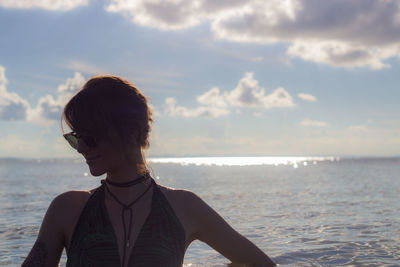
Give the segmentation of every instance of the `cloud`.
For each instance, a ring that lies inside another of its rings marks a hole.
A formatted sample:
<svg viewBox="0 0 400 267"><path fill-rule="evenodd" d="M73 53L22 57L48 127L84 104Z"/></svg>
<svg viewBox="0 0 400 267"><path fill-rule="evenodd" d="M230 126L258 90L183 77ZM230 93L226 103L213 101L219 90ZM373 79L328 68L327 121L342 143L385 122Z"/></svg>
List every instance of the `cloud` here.
<svg viewBox="0 0 400 267"><path fill-rule="evenodd" d="M196 1L174 0L140 0L136 1L120 0L113 0L105 9L110 12L121 13L130 17L134 23L163 30L179 30L196 26L202 23L208 23L215 37L222 40L263 44L280 43L288 45L287 55L316 63L328 64L332 66L349 68L362 67L368 67L372 69L381 69L390 66L384 61L390 58L400 56L400 2L396 0L324 0L272 0L268 1L252 0L200 0Z"/></svg>
<svg viewBox="0 0 400 267"><path fill-rule="evenodd" d="M33 122L45 124L53 120L59 120L63 109L65 105L72 96L81 88L85 81L85 79L79 72L75 72L74 77L67 79L65 83L58 86L57 91L57 95L55 98L51 95L45 95L39 99L37 105L34 109L30 109L28 115L28 120Z"/></svg>
<svg viewBox="0 0 400 267"><path fill-rule="evenodd" d="M220 95L220 91L218 87L214 87L202 95L198 96L197 98L197 102L201 103L200 104L213 106L222 108L226 108L228 105L224 96Z"/></svg>
<svg viewBox="0 0 400 267"><path fill-rule="evenodd" d="M295 42L287 49L287 55L294 57L298 57L306 61L310 61L327 64L338 67L348 67L350 68L368 66L373 69L379 70L390 66L389 64L385 64L382 60L388 59L390 57L400 55L400 50L395 47L388 47L381 49L370 48L366 46L354 45L350 43L333 41L325 41L313 42L301 41L299 42Z"/></svg>
<svg viewBox="0 0 400 267"><path fill-rule="evenodd" d="M64 106L67 102L77 91L84 84L85 80L83 76L80 73L76 72L72 78L67 79L65 83L57 87L57 96L55 99L52 95L47 95L40 97L35 108L31 107L28 102L17 94L8 92L6 88L7 82L4 66L0 66L0 120L25 120L39 124L48 125L52 123L52 121L60 119L61 113Z"/></svg>
<svg viewBox="0 0 400 267"><path fill-rule="evenodd" d="M198 25L201 21L201 16L197 16L195 13L197 6L196 1L178 0L138 0L134 1L124 0L113 0L105 9L110 12L122 13L132 17L133 22L140 25L157 28L164 30L178 30Z"/></svg>
<svg viewBox="0 0 400 267"><path fill-rule="evenodd" d="M316 102L317 100L315 96L308 94L303 93L299 93L298 96L300 98L303 100L311 102Z"/></svg>
<svg viewBox="0 0 400 267"><path fill-rule="evenodd" d="M152 115L153 116L155 116L156 117L161 115L160 111L151 103L148 103L149 108L151 109Z"/></svg>
<svg viewBox="0 0 400 267"><path fill-rule="evenodd" d="M37 8L44 9L52 11L67 11L75 8L79 6L83 6L88 4L89 0L0 0L0 7L7 8L24 9Z"/></svg>
<svg viewBox="0 0 400 267"><path fill-rule="evenodd" d="M211 117L218 117L230 114L231 113L230 108L236 108L236 113L240 113L240 108L251 108L266 109L282 107L292 107L295 105L291 96L284 88L278 88L269 94L265 94L265 89L258 86L258 81L254 79L254 73L248 71L239 82L236 88L231 91L226 91L222 93L218 87L214 87L196 98L197 102L202 105L192 109L182 106L177 106L175 98L170 97L165 100L166 110L165 108L165 113L171 116L198 117L196 116ZM259 117L259 113L255 113Z"/></svg>
<svg viewBox="0 0 400 267"><path fill-rule="evenodd" d="M5 73L5 68L2 66L0 66L0 120L25 120L27 115L27 111L29 108L29 103L24 99L15 93L11 93L7 91L6 86L8 82Z"/></svg>
<svg viewBox="0 0 400 267"><path fill-rule="evenodd" d="M166 107L165 112L165 113L171 116L175 116L192 117L212 117L216 118L225 115L227 115L231 112L227 109L211 105L196 107L198 108L190 109L182 106L178 106L176 105L176 101L174 98L170 97L165 100Z"/></svg>
<svg viewBox="0 0 400 267"><path fill-rule="evenodd" d="M400 24L398 20L400 9L398 1L374 0L359 0L349 1L343 0L331 1L309 0L284 1L285 4L278 4L268 1L261 2L257 1L249 1L249 6L246 12L239 11L228 16L220 18L212 22L212 29L218 38L239 42L275 43L277 42L290 44L286 54L293 57L299 57L307 61L328 64L333 66L350 68L367 66L373 69L381 69L388 66L383 61L391 57L400 56L399 46L400 42Z"/></svg>
<svg viewBox="0 0 400 267"><path fill-rule="evenodd" d="M304 119L300 122L301 127L302 126L305 126L309 127L307 126L314 127L324 127L328 126L328 123L323 121L319 121L308 119L310 118L306 118Z"/></svg>
<svg viewBox="0 0 400 267"><path fill-rule="evenodd" d="M244 76L239 82L236 88L232 91L225 94L229 103L233 106L240 107L246 107L261 108L268 109L278 107L290 107L294 106L294 104L291 95L283 88L278 88L268 95L265 94L265 89L258 86L258 81L254 79L252 72L247 72Z"/></svg>
<svg viewBox="0 0 400 267"><path fill-rule="evenodd" d="M85 82L85 78L78 72L74 72L74 77L70 78L67 79L65 83L58 86L57 91L59 95L58 100L63 103L61 104L66 104L66 103L69 99L74 94L82 87Z"/></svg>

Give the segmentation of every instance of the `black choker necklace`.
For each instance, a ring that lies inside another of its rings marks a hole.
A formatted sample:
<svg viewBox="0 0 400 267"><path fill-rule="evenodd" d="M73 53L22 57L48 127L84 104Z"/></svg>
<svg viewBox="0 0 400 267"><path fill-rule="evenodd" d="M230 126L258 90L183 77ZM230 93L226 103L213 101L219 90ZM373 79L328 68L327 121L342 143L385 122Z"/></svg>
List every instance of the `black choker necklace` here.
<svg viewBox="0 0 400 267"><path fill-rule="evenodd" d="M149 178L149 174L147 173L140 177L128 182L114 182L107 178L102 180L101 181L102 184L106 183L112 185L112 186L121 187L128 187L133 186L142 182Z"/></svg>

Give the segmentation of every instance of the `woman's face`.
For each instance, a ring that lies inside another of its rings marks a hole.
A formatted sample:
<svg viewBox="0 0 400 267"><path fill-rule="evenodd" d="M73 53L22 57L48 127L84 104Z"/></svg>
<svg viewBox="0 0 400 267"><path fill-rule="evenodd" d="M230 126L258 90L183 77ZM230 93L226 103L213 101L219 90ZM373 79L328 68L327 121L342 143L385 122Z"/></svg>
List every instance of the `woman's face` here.
<svg viewBox="0 0 400 267"><path fill-rule="evenodd" d="M89 146L81 139L78 140L78 144L77 151L84 156L89 167L90 171L93 176L99 176L105 173L117 171L125 162L122 153L116 149L115 145L103 138L96 140L96 146L92 147Z"/></svg>

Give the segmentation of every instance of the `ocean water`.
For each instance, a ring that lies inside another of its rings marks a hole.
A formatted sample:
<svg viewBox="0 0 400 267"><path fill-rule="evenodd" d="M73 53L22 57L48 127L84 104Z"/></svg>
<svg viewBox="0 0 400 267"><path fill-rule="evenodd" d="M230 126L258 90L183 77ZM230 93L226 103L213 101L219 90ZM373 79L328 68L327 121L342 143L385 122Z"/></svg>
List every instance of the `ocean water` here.
<svg viewBox="0 0 400 267"><path fill-rule="evenodd" d="M153 159L151 166L154 178L160 184L194 191L227 220L234 228L257 245L281 266L400 266L400 158L201 158L169 159ZM98 186L101 178L91 177L84 162L80 160L25 160L3 159L0 163L0 266L20 266L36 239L41 222L51 200L60 193L70 190L90 189ZM203 243L196 241L188 248L185 258L185 266L228 266L229 261ZM64 253L59 266L65 266L66 258Z"/></svg>

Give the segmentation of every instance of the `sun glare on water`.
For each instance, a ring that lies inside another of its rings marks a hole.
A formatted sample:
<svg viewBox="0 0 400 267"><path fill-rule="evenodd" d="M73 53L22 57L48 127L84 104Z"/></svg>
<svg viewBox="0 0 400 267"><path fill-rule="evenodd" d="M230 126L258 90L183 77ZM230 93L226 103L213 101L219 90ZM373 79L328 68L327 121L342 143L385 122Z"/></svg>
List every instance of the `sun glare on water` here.
<svg viewBox="0 0 400 267"><path fill-rule="evenodd" d="M295 169L300 165L306 166L309 164L316 164L322 161L339 161L341 158L333 157L171 157L169 158L150 158L149 161L153 163L168 163L184 165L196 165L198 166L203 165L212 166L210 165L221 166L239 166L262 165L273 165L277 166L282 165L292 165Z"/></svg>

